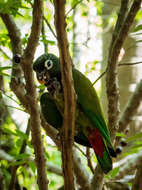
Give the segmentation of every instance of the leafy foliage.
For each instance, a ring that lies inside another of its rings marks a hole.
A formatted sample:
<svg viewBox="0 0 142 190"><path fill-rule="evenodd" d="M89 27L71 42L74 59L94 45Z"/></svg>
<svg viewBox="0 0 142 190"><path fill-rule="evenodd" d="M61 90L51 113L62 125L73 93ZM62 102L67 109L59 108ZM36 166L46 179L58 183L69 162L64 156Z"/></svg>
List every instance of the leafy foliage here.
<svg viewBox="0 0 142 190"><path fill-rule="evenodd" d="M17 15L15 14L18 14L22 16L22 14L20 14L19 9L22 8L26 8L26 7L22 5L22 0L0 0L0 13L7 14L11 14L15 16Z"/></svg>
<svg viewBox="0 0 142 190"><path fill-rule="evenodd" d="M10 38L4 24L0 21L1 27L0 36L0 105L0 150L5 151L2 156L0 152L0 178L2 174L7 190L11 179L11 171L14 166L18 167L16 174L17 183L22 187L26 187L28 189L38 189L36 180L37 176L37 171L34 159L34 152L31 140L31 134L27 135L25 132L28 124L28 117L26 112L22 112L15 108L23 108L10 88L10 78L12 74L11 70L13 69L11 61L7 59L11 56L11 51L12 51ZM78 63L80 63L80 68L84 68L83 72L88 76L91 74L96 77L100 72L100 66L101 60L95 55L99 54L97 48L100 49L99 44L95 51L92 46L92 44L96 43L98 38L101 38L102 24L102 19L101 21L103 3L102 1L92 0L93 1L68 0L66 4L67 8L66 12L68 13L66 19L69 42L69 46L76 47L79 52L76 57ZM21 37L23 50L25 49L29 36L31 24L31 10L32 12L31 0L0 0L0 14L9 14L13 16L15 21L21 32ZM142 149L142 133L139 128L136 134L131 134L127 135L123 133L116 133L116 137L125 138L127 145L126 147L121 147L124 149L118 158L117 162L120 166L114 167L114 169L106 176L107 180L114 180L121 170L121 165L120 161L132 155L132 158L140 153ZM43 53L43 47L47 46L49 51L57 52L57 39L53 34L49 26L55 31L53 19L53 5L52 1L44 1L44 15L48 22L48 24L44 19L43 25L46 32L41 34L38 48L36 56L39 54ZM44 146L45 144L45 152L47 163L50 162L60 169L61 167L61 156L55 145L51 139L46 137L49 135L42 131ZM53 173L48 171L48 177L50 182L49 189L56 190L63 185L63 178L54 172ZM96 13L95 17L96 21L93 20L93 26L98 33L96 38L90 39L89 33L90 15L90 10L92 5L95 7ZM84 147L80 146L78 147L82 150L79 155L82 159L85 166L90 175L92 174L87 164L87 159ZM117 15L115 11L111 16L111 17L107 15L108 25L113 27L116 21ZM39 96L45 90L45 86L36 83ZM136 26L133 32L141 32L142 28L142 24ZM96 164L96 159L92 152L91 157L94 168ZM140 11L137 15L136 19L138 20L142 18L142 12ZM84 22L87 23L83 30L78 27ZM21 153L21 150L24 143L26 144L25 151ZM74 19L73 10L76 9L76 16ZM1 51L6 49L7 56ZM88 51L89 61L85 58ZM74 27L74 24L78 25L77 31ZM82 59L80 59L80 54L84 54ZM78 17L80 17L81 21L77 22ZM83 65L84 59L87 64ZM75 36L77 40L73 40L74 36ZM93 50L93 60L91 52ZM133 175L135 170L131 171ZM128 165L127 161L124 165ZM99 92L101 88L99 85ZM72 51L70 53L74 55ZM4 94L8 96L3 96ZM86 31L86 33L82 32Z"/></svg>

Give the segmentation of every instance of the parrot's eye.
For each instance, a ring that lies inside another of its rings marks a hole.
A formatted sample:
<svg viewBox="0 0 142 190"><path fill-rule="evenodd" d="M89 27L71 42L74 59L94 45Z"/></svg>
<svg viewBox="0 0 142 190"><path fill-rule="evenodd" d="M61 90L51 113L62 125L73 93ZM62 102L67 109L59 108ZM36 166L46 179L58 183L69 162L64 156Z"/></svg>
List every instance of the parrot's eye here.
<svg viewBox="0 0 142 190"><path fill-rule="evenodd" d="M44 64L47 70L49 70L53 67L53 63L52 60L46 60Z"/></svg>

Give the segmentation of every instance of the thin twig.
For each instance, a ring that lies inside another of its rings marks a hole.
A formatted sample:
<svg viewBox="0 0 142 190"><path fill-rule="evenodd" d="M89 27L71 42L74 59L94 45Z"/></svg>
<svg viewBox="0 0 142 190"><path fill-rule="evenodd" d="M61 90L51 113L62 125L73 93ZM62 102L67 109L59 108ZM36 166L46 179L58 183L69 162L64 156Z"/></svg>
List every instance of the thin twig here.
<svg viewBox="0 0 142 190"><path fill-rule="evenodd" d="M66 18L68 14L80 4L83 0L81 0L77 2L72 6L74 7L70 7L72 8L66 13Z"/></svg>
<svg viewBox="0 0 142 190"><path fill-rule="evenodd" d="M87 155L83 152L81 148L75 144L74 146L86 157Z"/></svg>
<svg viewBox="0 0 142 190"><path fill-rule="evenodd" d="M133 66L139 64L141 64L142 62L142 61L137 61L139 62L126 63L128 62L120 63L119 62L118 66Z"/></svg>
<svg viewBox="0 0 142 190"><path fill-rule="evenodd" d="M12 60L6 52L0 47L0 51L1 51L3 55L7 57L7 59Z"/></svg>
<svg viewBox="0 0 142 190"><path fill-rule="evenodd" d="M48 51L48 44L43 41L46 39L45 29L44 16L43 16L42 25L42 30L41 28L42 35L42 39L44 47L44 53L47 53ZM44 0L43 2L43 15L44 15Z"/></svg>
<svg viewBox="0 0 142 190"><path fill-rule="evenodd" d="M99 77L92 83L92 86L94 86L97 82L99 80L106 74L107 70L107 68L105 71L101 73Z"/></svg>
<svg viewBox="0 0 142 190"><path fill-rule="evenodd" d="M23 112L28 113L26 111L20 108L9 105L4 104L6 105L4 106L11 108L16 109Z"/></svg>
<svg viewBox="0 0 142 190"><path fill-rule="evenodd" d="M46 19L44 15L43 18L51 32L56 39L57 39L57 37L55 33L47 19Z"/></svg>
<svg viewBox="0 0 142 190"><path fill-rule="evenodd" d="M47 45L44 41L46 38L45 30L44 21L42 21L42 39L44 47L44 53L47 53L48 51L48 43Z"/></svg>
<svg viewBox="0 0 142 190"><path fill-rule="evenodd" d="M0 89L0 90L2 93L4 95L13 101L17 104L19 105L19 102L15 100L15 99L5 93L5 91Z"/></svg>
<svg viewBox="0 0 142 190"><path fill-rule="evenodd" d="M123 62L118 64L118 66L133 66L139 64L141 64L142 62L142 61L137 61L139 62L134 62L130 63L124 62L123 64ZM92 83L92 86L94 86L98 81L99 80L106 74L107 70L107 68L105 71L101 73L99 77Z"/></svg>

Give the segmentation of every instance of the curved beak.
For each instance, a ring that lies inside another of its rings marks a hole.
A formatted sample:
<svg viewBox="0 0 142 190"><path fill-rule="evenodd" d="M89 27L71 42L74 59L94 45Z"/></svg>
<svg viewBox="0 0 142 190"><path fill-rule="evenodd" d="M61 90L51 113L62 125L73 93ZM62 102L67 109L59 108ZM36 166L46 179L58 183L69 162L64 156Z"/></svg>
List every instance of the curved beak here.
<svg viewBox="0 0 142 190"><path fill-rule="evenodd" d="M50 78L47 72L36 72L37 79L40 84L42 84L46 85L48 82Z"/></svg>
<svg viewBox="0 0 142 190"><path fill-rule="evenodd" d="M36 72L36 76L38 81L40 84L44 84L44 74L42 73Z"/></svg>
<svg viewBox="0 0 142 190"><path fill-rule="evenodd" d="M45 83L44 80L37 79L40 84L44 84Z"/></svg>

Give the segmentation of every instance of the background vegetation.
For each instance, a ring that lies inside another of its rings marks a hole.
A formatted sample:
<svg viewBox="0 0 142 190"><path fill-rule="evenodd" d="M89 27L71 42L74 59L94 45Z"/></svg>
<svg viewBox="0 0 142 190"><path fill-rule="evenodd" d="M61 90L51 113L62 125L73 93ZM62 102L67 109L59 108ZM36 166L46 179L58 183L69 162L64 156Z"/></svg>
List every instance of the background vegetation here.
<svg viewBox="0 0 142 190"><path fill-rule="evenodd" d="M94 85L97 90L101 100L103 108L118 155L114 162L114 168L109 174L104 176L98 167L93 151L79 145L75 144L73 148L74 180L74 184L66 184L69 190L74 188L82 190L88 189L107 189L122 190L127 189L138 190L142 189L142 183L141 179L142 173L142 135L141 126L142 118L141 114L142 110L141 105L142 94L141 65L141 34L142 26L141 21L142 17L141 4L141 0L71 0L67 0L65 6L66 31L68 36L69 50L75 67L82 71L93 82L101 76ZM52 190L63 189L64 183L62 169L62 162L60 150L60 143L57 137L57 131L47 124L42 118L40 123L40 114L37 97L44 91L44 87L38 84L33 74L32 67L33 60L43 53L48 52L58 55L58 44L60 49L63 49L57 39L58 32L63 25L64 17L62 17L61 26L55 27L54 22L57 18L54 18L54 14L58 17L57 11L64 12L62 8L65 2L61 0L57 1L27 0L0 0L0 97L0 189L17 189L50 189ZM19 64L12 60L15 55L23 56Z"/></svg>

